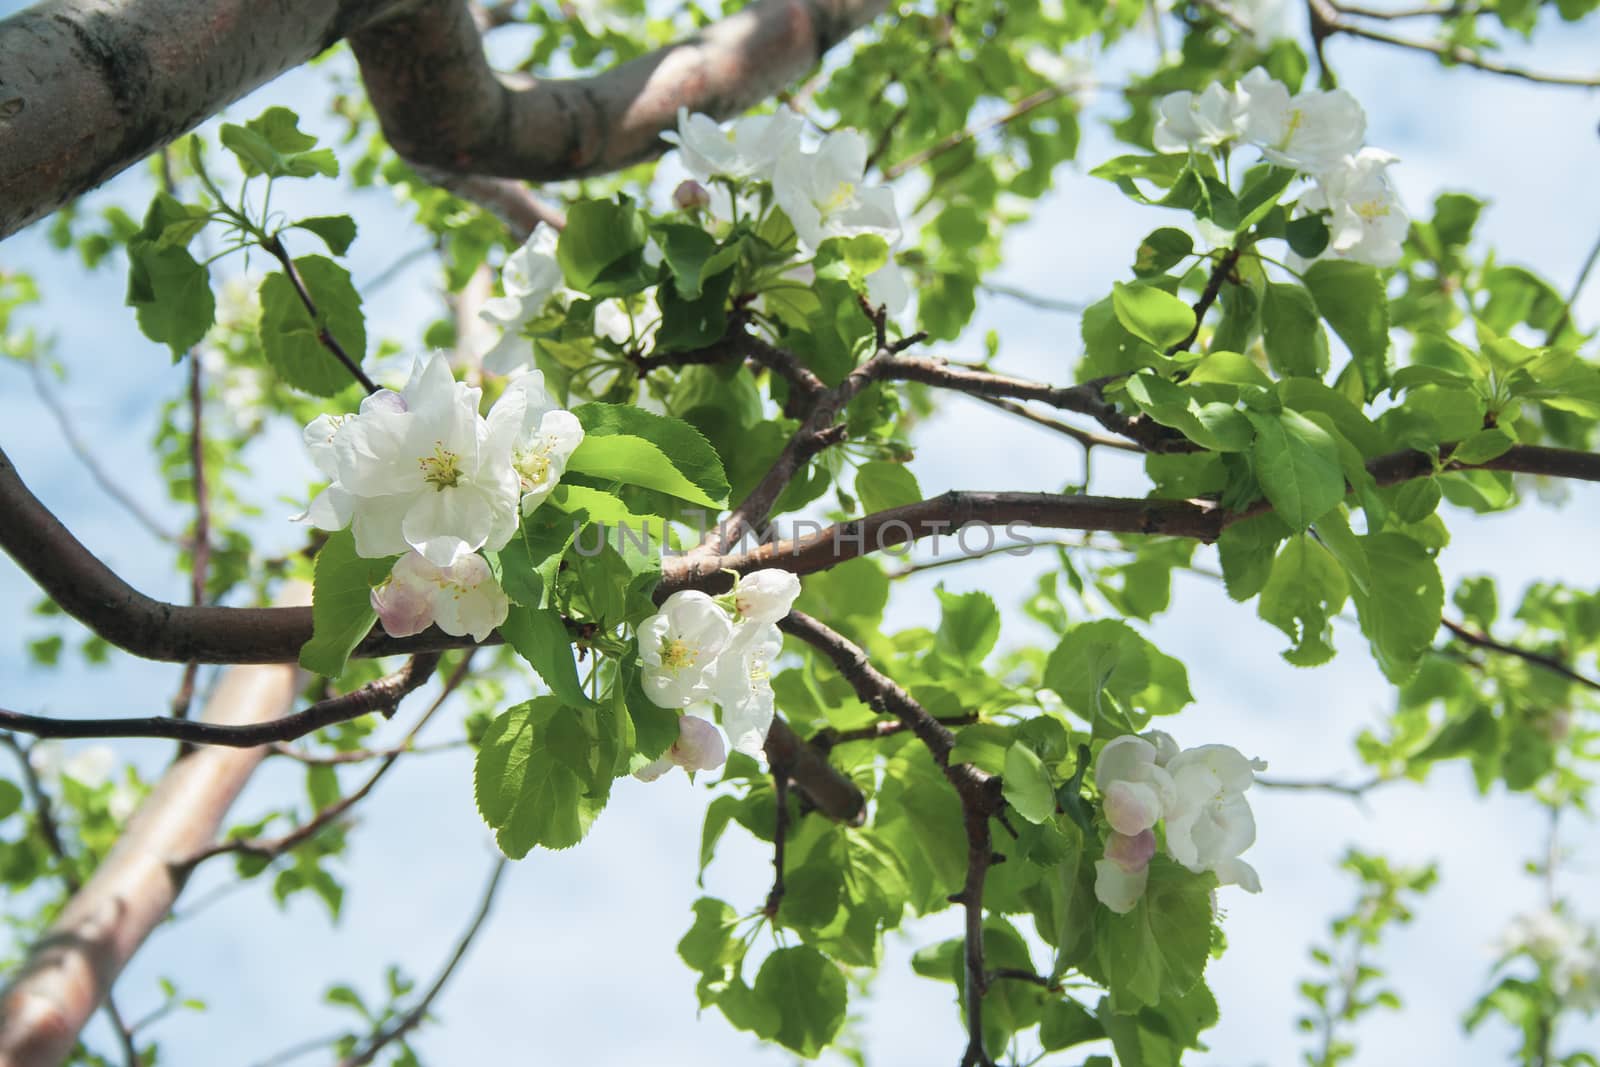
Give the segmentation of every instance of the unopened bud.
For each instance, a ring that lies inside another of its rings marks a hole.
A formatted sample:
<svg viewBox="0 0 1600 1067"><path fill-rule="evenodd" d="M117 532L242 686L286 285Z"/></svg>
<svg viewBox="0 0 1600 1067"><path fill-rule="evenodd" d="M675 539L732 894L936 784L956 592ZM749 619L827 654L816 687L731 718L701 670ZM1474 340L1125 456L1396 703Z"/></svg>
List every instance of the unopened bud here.
<svg viewBox="0 0 1600 1067"><path fill-rule="evenodd" d="M673 193L673 201L678 208L685 211L696 211L707 207L710 202L710 195L708 190L697 181L691 179L684 181L677 186Z"/></svg>

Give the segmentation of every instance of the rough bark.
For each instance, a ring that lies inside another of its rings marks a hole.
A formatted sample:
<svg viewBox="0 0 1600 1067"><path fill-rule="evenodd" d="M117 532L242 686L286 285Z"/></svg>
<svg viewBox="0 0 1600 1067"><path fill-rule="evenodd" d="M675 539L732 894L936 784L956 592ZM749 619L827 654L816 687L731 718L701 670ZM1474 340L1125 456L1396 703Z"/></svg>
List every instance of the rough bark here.
<svg viewBox="0 0 1600 1067"><path fill-rule="evenodd" d="M121 839L30 954L0 999L0 1067L45 1067L64 1061L86 1021L103 999L120 972L154 927L164 919L182 887L182 876L172 863L210 846L229 807L269 748L203 748L187 753L172 765L134 816ZM278 718L293 704L298 671L290 666L233 667L224 674L204 714L205 721L239 725ZM310 592L301 587L296 594L302 604Z"/></svg>
<svg viewBox="0 0 1600 1067"><path fill-rule="evenodd" d="M401 7L402 0L47 0L0 22L0 239L114 176L247 93L313 57L379 13Z"/></svg>
<svg viewBox="0 0 1600 1067"><path fill-rule="evenodd" d="M564 80L504 79L489 68L469 5L457 0L48 0L0 22L0 239L114 176L235 100L349 36L387 137L408 161L454 173L549 181L614 170L658 153L680 105L725 117L756 104L811 68L834 43L884 10L888 0L762 0L677 44L592 77Z"/></svg>
<svg viewBox="0 0 1600 1067"><path fill-rule="evenodd" d="M551 80L497 76L484 59L479 31L468 7L457 0L426 0L410 11L385 18L350 37L367 90L392 146L411 162L449 171L545 181L613 171L659 154L664 146L658 133L673 126L680 106L725 118L748 109L803 75L835 44L885 10L888 0L761 0L678 43L590 78Z"/></svg>

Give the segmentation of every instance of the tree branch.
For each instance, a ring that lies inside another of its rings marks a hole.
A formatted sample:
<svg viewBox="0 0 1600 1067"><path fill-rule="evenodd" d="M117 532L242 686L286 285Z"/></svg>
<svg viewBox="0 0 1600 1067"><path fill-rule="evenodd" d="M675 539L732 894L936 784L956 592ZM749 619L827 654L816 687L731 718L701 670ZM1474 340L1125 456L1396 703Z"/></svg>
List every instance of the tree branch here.
<svg viewBox="0 0 1600 1067"><path fill-rule="evenodd" d="M230 853L241 853L271 860L307 841L335 822L372 792L379 782L404 754L412 751L411 745L420 732L467 676L474 650L470 650L462 659L443 684L439 693L408 732L402 744L390 750L380 764L357 790L318 811L302 825L284 834L271 838L233 838L211 845L176 863L184 872L184 878L200 863L215 856Z"/></svg>
<svg viewBox="0 0 1600 1067"><path fill-rule="evenodd" d="M786 721L779 717L774 719L763 748L770 764L773 768L783 767L792 783L812 806L832 819L851 826L862 826L866 813L865 796L858 787L827 761L827 747L807 742L796 734Z"/></svg>
<svg viewBox="0 0 1600 1067"><path fill-rule="evenodd" d="M495 74L485 59L480 32L468 5L457 0L422 0L354 32L349 39L387 139L404 159L441 170L542 182L614 171L658 155L665 147L659 132L675 127L680 106L721 118L733 116L764 100L805 73L836 43L883 12L888 0L760 0L685 40L595 76L568 80L515 78Z"/></svg>
<svg viewBox="0 0 1600 1067"><path fill-rule="evenodd" d="M247 724L218 723L169 717L60 719L25 714L0 709L0 728L41 737L130 737L165 738L197 745L252 748L304 736L326 726L354 719L377 710L389 715L405 696L426 682L440 658L439 652L415 654L403 669L351 692L313 704L299 713Z"/></svg>
<svg viewBox="0 0 1600 1067"><path fill-rule="evenodd" d="M983 941L983 896L987 870L997 859L993 852L988 819L1003 812L1000 779L970 764L951 764L949 758L955 742L954 734L921 706L909 693L871 664L864 650L806 613L795 611L779 624L784 630L811 645L829 659L865 704L879 712L893 715L925 745L962 802L964 828L968 842L968 867L962 892L951 899L965 908L965 963L969 1041L962 1060L963 1067L990 1067L992 1061L984 1048L982 1034L982 1000L988 986Z"/></svg>
<svg viewBox="0 0 1600 1067"><path fill-rule="evenodd" d="M789 775L786 768L772 765L776 801L773 846L774 879L763 908L763 914L769 920L776 919L785 891L785 847L789 821L788 802Z"/></svg>
<svg viewBox="0 0 1600 1067"><path fill-rule="evenodd" d="M309 608L184 607L155 600L132 588L89 551L28 491L4 453L0 454L0 544L64 611L118 648L148 659L212 663L293 662L312 631ZM1264 500L1242 512L1228 513L1212 502L1098 497L1079 494L956 492L831 526L809 537L771 541L746 551L725 555L699 550L664 560L662 595L681 588L709 588L728 580L723 569L743 573L771 565L803 575L869 552L952 531L969 522L1025 523L1044 528L1183 536L1211 542L1231 523L1271 510ZM1520 444L1473 469L1507 471L1600 482L1600 454ZM353 652L358 657L446 650L475 644L468 638L451 637L433 628L412 638L394 639L375 629ZM1404 450L1372 459L1367 468L1380 486L1434 474L1433 456ZM763 499L747 498L744 514L765 516L776 496L768 484ZM1448 446L1443 449L1446 469L1465 469L1448 462ZM252 744L287 738L269 736Z"/></svg>
<svg viewBox="0 0 1600 1067"><path fill-rule="evenodd" d="M1441 625L1454 636L1468 645L1494 652L1515 657L1561 676L1575 683L1600 693L1600 681L1579 672L1556 657L1497 641L1487 634L1472 630L1448 618L1442 618Z"/></svg>
<svg viewBox="0 0 1600 1067"><path fill-rule="evenodd" d="M421 1000L390 1028L375 1035L366 1047L339 1061L339 1067L365 1067L373 1062L386 1046L402 1039L425 1020L429 1009L442 991L461 962L489 916L507 861L503 856L497 858L481 897L478 907L468 927L459 940L452 954Z"/></svg>

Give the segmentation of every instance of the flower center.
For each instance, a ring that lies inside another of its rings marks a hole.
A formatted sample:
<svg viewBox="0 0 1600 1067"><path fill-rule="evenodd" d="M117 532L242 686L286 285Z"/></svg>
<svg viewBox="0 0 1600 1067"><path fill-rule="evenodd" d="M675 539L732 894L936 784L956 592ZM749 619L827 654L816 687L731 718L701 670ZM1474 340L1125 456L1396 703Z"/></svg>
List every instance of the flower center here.
<svg viewBox="0 0 1600 1067"><path fill-rule="evenodd" d="M423 473L423 480L438 490L455 487L459 484L462 476L458 455L444 448L441 442L436 442L433 454L419 459L419 465Z"/></svg>
<svg viewBox="0 0 1600 1067"><path fill-rule="evenodd" d="M698 661L699 652L682 639L667 638L662 641L661 654L662 666L676 675L685 669L694 665Z"/></svg>
<svg viewBox="0 0 1600 1067"><path fill-rule="evenodd" d="M855 184L847 181L840 184L831 196L826 199L820 206L823 214L830 214L841 210L854 200L856 192Z"/></svg>
<svg viewBox="0 0 1600 1067"><path fill-rule="evenodd" d="M1297 108L1289 111L1286 134L1280 143L1280 147L1287 147L1304 121L1304 111Z"/></svg>
<svg viewBox="0 0 1600 1067"><path fill-rule="evenodd" d="M551 467L548 445L537 445L518 456L515 463L515 468L519 476L522 490L528 492L543 485L549 476Z"/></svg>
<svg viewBox="0 0 1600 1067"><path fill-rule="evenodd" d="M1389 208L1379 199L1370 199L1354 205L1354 210L1365 221L1370 223L1389 215Z"/></svg>

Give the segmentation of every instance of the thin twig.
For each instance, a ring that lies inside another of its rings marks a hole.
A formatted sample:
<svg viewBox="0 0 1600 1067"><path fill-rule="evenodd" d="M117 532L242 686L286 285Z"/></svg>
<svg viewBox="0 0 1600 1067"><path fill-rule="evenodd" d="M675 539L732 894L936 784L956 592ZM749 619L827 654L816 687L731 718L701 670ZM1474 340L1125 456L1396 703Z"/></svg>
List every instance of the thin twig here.
<svg viewBox="0 0 1600 1067"><path fill-rule="evenodd" d="M1531 664L1548 670L1594 691L1600 691L1600 681L1580 673L1556 657L1497 641L1488 635L1471 630L1448 618L1443 618L1440 623L1455 637L1472 646L1522 659Z"/></svg>
<svg viewBox="0 0 1600 1067"><path fill-rule="evenodd" d="M976 395L975 399L1071 438L1087 449L1097 446L1142 454L1145 450L1137 444L1129 440L1094 433L1034 411L1021 404L999 397Z"/></svg>
<svg viewBox="0 0 1600 1067"><path fill-rule="evenodd" d="M467 952L489 915L507 862L504 856L497 858L475 914L445 965L421 1000L389 1029L376 1034L365 1048L339 1061L339 1067L363 1067L373 1062L384 1048L399 1040L423 1022L431 1005L443 989Z"/></svg>
<svg viewBox="0 0 1600 1067"><path fill-rule="evenodd" d="M103 1009L109 1020L123 1050L125 1064L129 1067L142 1067L143 1059L138 1051L132 1030L125 1022L111 994L108 990L104 1000Z"/></svg>
<svg viewBox="0 0 1600 1067"><path fill-rule="evenodd" d="M1167 349L1165 354L1172 356L1187 350L1197 338L1205 316L1220 294L1222 284L1232 276L1239 259L1251 243L1246 238L1240 238L1233 246L1226 250L1213 267L1203 291L1193 306L1196 323L1187 336Z"/></svg>
<svg viewBox="0 0 1600 1067"><path fill-rule="evenodd" d="M773 850L774 879L763 909L763 913L769 921L777 916L785 891L785 847L789 821L788 802L789 774L786 768L772 767L776 803L774 827Z"/></svg>
<svg viewBox="0 0 1600 1067"><path fill-rule="evenodd" d="M189 354L188 399L191 424L189 450L194 493L195 517L192 535L189 540L191 555L191 605L197 607L206 604L206 584L210 553L210 510L204 446L204 400L201 376L202 372L199 349L190 349ZM178 690L172 702L171 713L174 718L185 719L189 717L199 666L198 660L190 660L184 667Z"/></svg>
<svg viewBox="0 0 1600 1067"><path fill-rule="evenodd" d="M1028 95L999 115L944 137L930 146L890 165L883 170L883 178L890 181L971 141L986 133L1005 126L1041 107L1089 86L1083 83L1069 83L1049 86Z"/></svg>
<svg viewBox="0 0 1600 1067"><path fill-rule="evenodd" d="M1078 315L1087 310L1088 304L1081 301L1064 300L1034 293L1020 288L997 282L984 282L979 285L980 290L992 295L1008 298L1040 310Z"/></svg>
<svg viewBox="0 0 1600 1067"><path fill-rule="evenodd" d="M1583 264L1558 318L1546 335L1545 343L1547 347L1555 344L1561 333L1571 319L1572 311L1593 270L1600 258L1600 237L1598 235Z"/></svg>
<svg viewBox="0 0 1600 1067"><path fill-rule="evenodd" d="M270 838L233 838L216 843L173 865L186 873L205 860L224 854L239 853L269 860L278 857L317 835L369 795L379 782L403 755L410 751L410 745L429 721L467 676L472 656L470 650L442 685L441 690L408 732L404 741L390 752L362 785L355 791L318 811L302 825L284 834Z"/></svg>
<svg viewBox="0 0 1600 1067"><path fill-rule="evenodd" d="M418 745L407 742L388 748L374 749L356 749L323 753L310 752L285 742L274 743L271 747L271 755L289 758L308 766L336 766L384 759L396 754L427 755L469 747L471 742L464 738L456 740L428 745Z"/></svg>
<svg viewBox="0 0 1600 1067"><path fill-rule="evenodd" d="M1374 778L1355 784L1349 784L1331 780L1298 780L1258 777L1254 778L1254 784L1263 788L1285 791L1316 792L1327 792L1347 796L1353 799L1361 799L1370 791L1398 779L1386 778Z"/></svg>
<svg viewBox="0 0 1600 1067"><path fill-rule="evenodd" d="M35 359L27 362L35 391L56 424L69 449L98 487L126 511L129 516L153 538L166 543L177 543L179 538L167 529L103 467L77 429L73 418L46 378L41 360Z"/></svg>
<svg viewBox="0 0 1600 1067"><path fill-rule="evenodd" d="M415 654L401 670L349 693L320 701L295 714L266 722L243 725L229 725L164 717L87 719L57 719L0 709L0 730L12 730L41 737L129 737L162 738L195 744L245 748L298 738L328 725L357 718L374 711L390 713L404 696L425 682L437 664L441 653L432 652Z"/></svg>
<svg viewBox="0 0 1600 1067"><path fill-rule="evenodd" d="M261 247L278 261L316 329L319 342L339 361L358 383L370 394L378 391L378 387L361 368L358 360L351 357L322 321L319 311L285 246L280 235L274 234L263 241Z"/></svg>
<svg viewBox="0 0 1600 1067"><path fill-rule="evenodd" d="M61 879L71 894L76 892L82 887L72 855L66 849L55 818L51 800L30 760L30 746L25 746L10 733L0 732L0 743L12 751L17 759L24 784L34 808L34 818L41 838L57 861Z"/></svg>

